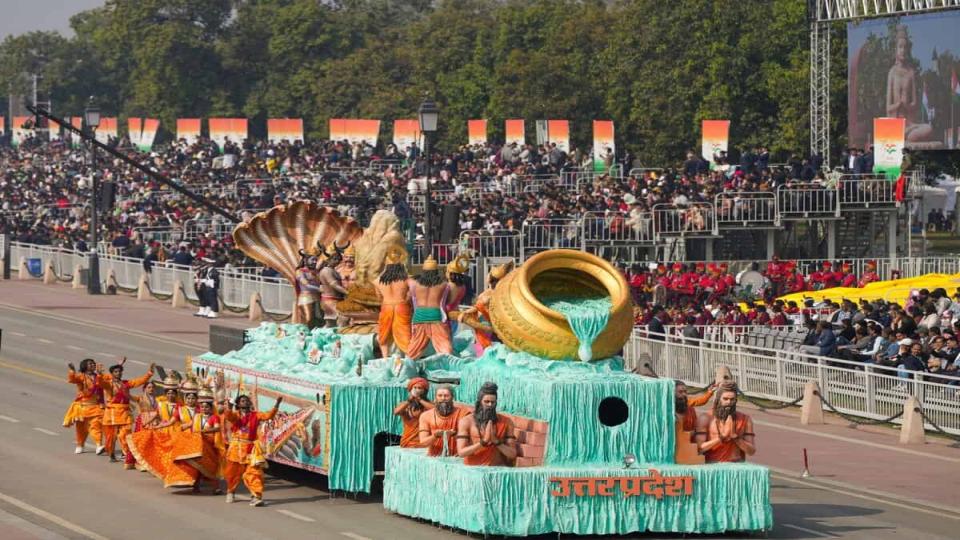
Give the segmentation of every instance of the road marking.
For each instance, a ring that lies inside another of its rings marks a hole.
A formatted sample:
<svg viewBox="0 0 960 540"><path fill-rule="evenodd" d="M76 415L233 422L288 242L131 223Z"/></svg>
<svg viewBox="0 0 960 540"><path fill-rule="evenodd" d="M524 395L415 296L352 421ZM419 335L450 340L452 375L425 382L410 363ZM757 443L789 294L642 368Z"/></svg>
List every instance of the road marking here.
<svg viewBox="0 0 960 540"><path fill-rule="evenodd" d="M19 332L11 331L9 333L15 336L22 337L26 337L26 334Z"/></svg>
<svg viewBox="0 0 960 540"><path fill-rule="evenodd" d="M33 506L25 502L0 492L0 500L43 518L65 529L69 530L92 540L108 540L107 538L98 534L88 530L55 515Z"/></svg>
<svg viewBox="0 0 960 540"><path fill-rule="evenodd" d="M31 429L51 436L58 436L59 434L55 432L48 430L44 428L36 427L35 427Z"/></svg>
<svg viewBox="0 0 960 540"><path fill-rule="evenodd" d="M95 355L93 356L112 357L116 357L117 355L113 353L97 352L93 354Z"/></svg>
<svg viewBox="0 0 960 540"><path fill-rule="evenodd" d="M783 524L784 527L796 530L821 537L835 537L835 535L828 533L815 530L790 524Z"/></svg>
<svg viewBox="0 0 960 540"><path fill-rule="evenodd" d="M816 481L803 480L796 478L796 474L781 469L767 466L772 471L776 471L771 476L780 480L841 494L895 507L960 521L960 514L955 514L956 510L924 501L918 503L937 510L934 510L917 506L918 502L914 500L908 500L894 494L886 493L871 489L873 493L882 493L886 498L873 497L862 493L865 488L850 485L850 489L842 489L825 485L827 480L820 479ZM841 482L829 481L833 484L843 486L848 485ZM903 500L909 502L910 504L896 502L896 500Z"/></svg>
<svg viewBox="0 0 960 540"><path fill-rule="evenodd" d="M308 522L315 522L315 520L309 517L287 510L283 509L279 509L277 512L287 516L301 521Z"/></svg>
<svg viewBox="0 0 960 540"><path fill-rule="evenodd" d="M5 362L0 361L0 367L4 367L40 377L60 382L64 382L65 378L55 376L48 373L19 366Z"/></svg>
<svg viewBox="0 0 960 540"><path fill-rule="evenodd" d="M754 424L789 431L856 444L862 446L868 446L885 450L945 461L953 463L960 463L960 458L955 458L898 447L893 445L876 443L829 433L825 433L758 420L754 420Z"/></svg>
<svg viewBox="0 0 960 540"><path fill-rule="evenodd" d="M67 348L73 350L79 351L83 351L84 349L81 347L80 347L73 345L67 345Z"/></svg>
<svg viewBox="0 0 960 540"><path fill-rule="evenodd" d="M128 360L129 362L140 365L145 366L149 366L149 364L145 362L137 360Z"/></svg>
<svg viewBox="0 0 960 540"><path fill-rule="evenodd" d="M44 338L36 338L36 341L47 344L52 344L55 343L51 340Z"/></svg>
<svg viewBox="0 0 960 540"><path fill-rule="evenodd" d="M12 423L18 423L21 421L15 418L3 415L0 415L0 420L6 421Z"/></svg>
<svg viewBox="0 0 960 540"><path fill-rule="evenodd" d="M352 532L346 531L348 532L340 532L341 535L350 538L354 540L373 540L369 538Z"/></svg>
<svg viewBox="0 0 960 540"><path fill-rule="evenodd" d="M48 529L32 523L6 511L0 509L0 525L6 524L25 532L32 538L40 540L67 540L67 538Z"/></svg>

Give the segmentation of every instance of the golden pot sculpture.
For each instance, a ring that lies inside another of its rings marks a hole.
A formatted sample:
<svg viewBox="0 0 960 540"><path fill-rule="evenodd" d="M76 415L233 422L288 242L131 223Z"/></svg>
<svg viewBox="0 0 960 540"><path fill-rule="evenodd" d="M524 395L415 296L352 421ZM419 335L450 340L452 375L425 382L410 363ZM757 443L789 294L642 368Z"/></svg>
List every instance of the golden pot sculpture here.
<svg viewBox="0 0 960 540"><path fill-rule="evenodd" d="M592 345L592 359L602 359L618 354L630 336L633 325L632 302L628 283L623 275L610 263L589 253L563 249L542 252L532 257L501 280L493 291L489 308L492 325L499 339L509 347L547 359L560 360L577 360L579 342L563 314L544 305L537 296L553 293L583 297L610 296L611 311L607 325Z"/></svg>

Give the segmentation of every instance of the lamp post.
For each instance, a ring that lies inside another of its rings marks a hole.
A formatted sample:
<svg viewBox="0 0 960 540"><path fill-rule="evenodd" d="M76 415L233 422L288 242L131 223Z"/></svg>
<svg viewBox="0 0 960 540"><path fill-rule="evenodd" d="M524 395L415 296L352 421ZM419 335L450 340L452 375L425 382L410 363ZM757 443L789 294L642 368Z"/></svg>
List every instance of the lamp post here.
<svg viewBox="0 0 960 540"><path fill-rule="evenodd" d="M101 294L101 287L99 275L99 263L97 249L98 242L99 212L98 204L99 190L99 181L96 166L96 146L91 144L91 168L92 172L91 185L91 199L90 242L87 289L89 294ZM100 111L92 95L84 112L84 126L87 134L93 137L100 122Z"/></svg>
<svg viewBox="0 0 960 540"><path fill-rule="evenodd" d="M430 139L433 133L437 131L439 113L439 109L433 100L426 98L421 104L418 111L419 117L419 127L424 139L423 155L426 163L427 173L425 192L424 221L424 231L427 256L432 255L432 218L431 187L430 182L431 178L430 155Z"/></svg>

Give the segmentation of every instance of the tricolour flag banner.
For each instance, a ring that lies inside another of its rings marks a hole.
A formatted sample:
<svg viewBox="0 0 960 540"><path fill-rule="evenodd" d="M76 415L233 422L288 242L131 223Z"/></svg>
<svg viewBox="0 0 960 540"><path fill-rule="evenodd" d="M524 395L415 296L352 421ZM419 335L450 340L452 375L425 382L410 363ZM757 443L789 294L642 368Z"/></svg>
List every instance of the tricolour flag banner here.
<svg viewBox="0 0 960 540"><path fill-rule="evenodd" d="M49 141L55 141L60 140L62 137L61 133L62 129L61 124L51 119L48 121L48 125Z"/></svg>
<svg viewBox="0 0 960 540"><path fill-rule="evenodd" d="M227 140L237 144L242 143L247 137L247 119L243 118L208 118L209 135L211 140L215 142L222 151Z"/></svg>
<svg viewBox="0 0 960 540"><path fill-rule="evenodd" d="M131 143L143 152L149 152L152 148L159 126L159 120L155 119L128 118L128 135Z"/></svg>
<svg viewBox="0 0 960 540"><path fill-rule="evenodd" d="M0 137L2 137L6 134L5 127L5 118L2 116L0 116Z"/></svg>
<svg viewBox="0 0 960 540"><path fill-rule="evenodd" d="M291 143L304 140L303 129L303 120L298 118L272 118L267 120L268 140L272 143L278 143L285 140Z"/></svg>
<svg viewBox="0 0 960 540"><path fill-rule="evenodd" d="M712 170L716 165L713 157L721 152L728 152L729 132L730 121L726 120L702 120L702 157L708 161Z"/></svg>
<svg viewBox="0 0 960 540"><path fill-rule="evenodd" d="M27 121L32 120L32 116L15 116L12 118L11 133L11 145L15 147L19 146L23 142L32 135L33 130L24 128L23 126Z"/></svg>
<svg viewBox="0 0 960 540"><path fill-rule="evenodd" d="M487 120L483 119L477 119L473 120L468 120L468 144L473 145L484 145L487 141Z"/></svg>
<svg viewBox="0 0 960 540"><path fill-rule="evenodd" d="M525 128L523 119L510 119L505 121L505 140L506 144L515 143L519 146L525 145Z"/></svg>
<svg viewBox="0 0 960 540"><path fill-rule="evenodd" d="M176 122L177 136L178 141L182 139L188 144L192 144L197 141L201 134L201 119L197 118L178 118Z"/></svg>
<svg viewBox="0 0 960 540"><path fill-rule="evenodd" d="M557 148L564 152L569 152L569 121L565 120L547 120L547 142L557 144Z"/></svg>
<svg viewBox="0 0 960 540"><path fill-rule="evenodd" d="M420 134L419 121L415 119L396 119L394 123L393 143L401 153L406 153L405 150L416 144L419 148Z"/></svg>
<svg viewBox="0 0 960 540"><path fill-rule="evenodd" d="M878 174L883 173L888 180L895 180L900 176L905 142L905 118L874 118L874 140L875 158L873 172Z"/></svg>
<svg viewBox="0 0 960 540"><path fill-rule="evenodd" d="M142 134L142 125L143 123L141 118L130 117L128 120L128 137L132 145L138 148L140 147L140 141Z"/></svg>
<svg viewBox="0 0 960 540"><path fill-rule="evenodd" d="M99 125L96 130L95 135L96 140L104 144L108 144L109 140L118 136L118 119L115 117L101 117Z"/></svg>
<svg viewBox="0 0 960 540"><path fill-rule="evenodd" d="M79 134L70 131L68 138L69 143L72 148L78 148L81 146L82 140ZM83 118L78 116L74 116L69 118L70 124L75 128L79 130L82 129Z"/></svg>
<svg viewBox="0 0 960 540"><path fill-rule="evenodd" d="M594 170L597 172L604 172L608 169L603 158L609 153L615 156L616 152L613 121L599 120L593 120L593 150Z"/></svg>
<svg viewBox="0 0 960 540"><path fill-rule="evenodd" d="M352 144L364 141L375 147L379 138L380 120L352 119L330 119L329 123L330 131L330 140L339 141L347 140Z"/></svg>

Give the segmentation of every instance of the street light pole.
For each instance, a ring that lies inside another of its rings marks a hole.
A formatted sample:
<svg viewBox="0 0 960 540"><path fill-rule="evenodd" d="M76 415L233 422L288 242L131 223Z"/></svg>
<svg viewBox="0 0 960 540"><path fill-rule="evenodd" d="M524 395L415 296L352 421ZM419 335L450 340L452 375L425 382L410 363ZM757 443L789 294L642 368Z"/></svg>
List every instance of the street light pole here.
<svg viewBox="0 0 960 540"><path fill-rule="evenodd" d="M439 110L434 101L427 97L421 104L418 111L419 117L419 127L424 139L424 149L423 154L427 169L425 193L424 218L424 231L427 256L432 255L432 247L433 243L432 234L432 211L431 188L430 182L431 178L430 153L430 137L437 129Z"/></svg>
<svg viewBox="0 0 960 540"><path fill-rule="evenodd" d="M99 274L99 262L97 248L99 240L98 236L99 220L99 180L97 172L97 147L91 143L91 169L92 173L91 186L91 206L90 237L87 290L88 294L95 295L101 294L101 286ZM85 128L90 136L93 137L100 121L100 112L92 96L84 113Z"/></svg>

